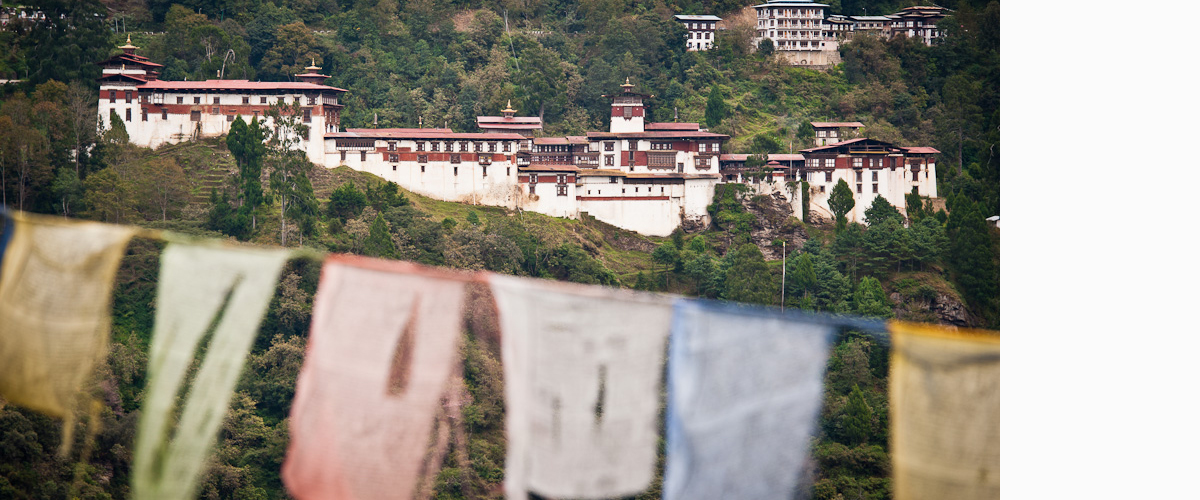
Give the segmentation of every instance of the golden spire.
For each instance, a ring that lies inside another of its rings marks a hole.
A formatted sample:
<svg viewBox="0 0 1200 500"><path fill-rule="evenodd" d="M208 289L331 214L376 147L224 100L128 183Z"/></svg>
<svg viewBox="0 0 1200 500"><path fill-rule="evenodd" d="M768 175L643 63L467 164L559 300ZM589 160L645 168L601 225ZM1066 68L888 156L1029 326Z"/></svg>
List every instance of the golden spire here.
<svg viewBox="0 0 1200 500"><path fill-rule="evenodd" d="M118 48L126 50L135 50L139 48L139 47L132 45L130 36L131 35L127 34L127 40L125 45L118 47Z"/></svg>
<svg viewBox="0 0 1200 500"><path fill-rule="evenodd" d="M507 103L506 108L502 110L502 113L510 114L516 112L516 110L511 108L511 99L509 99Z"/></svg>
<svg viewBox="0 0 1200 500"><path fill-rule="evenodd" d="M630 79L627 76L625 84L621 85L622 88L625 93L631 93L634 86L634 85L630 83Z"/></svg>
<svg viewBox="0 0 1200 500"><path fill-rule="evenodd" d="M305 68L306 71L311 72L317 72L321 70L321 67L317 67L315 64L315 58L311 58L310 61L310 66Z"/></svg>

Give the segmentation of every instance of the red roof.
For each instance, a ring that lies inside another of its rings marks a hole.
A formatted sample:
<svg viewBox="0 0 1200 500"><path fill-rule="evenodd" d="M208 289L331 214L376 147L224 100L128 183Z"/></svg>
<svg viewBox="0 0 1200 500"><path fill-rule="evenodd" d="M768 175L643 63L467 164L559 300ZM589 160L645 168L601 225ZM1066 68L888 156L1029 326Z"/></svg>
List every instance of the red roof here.
<svg viewBox="0 0 1200 500"><path fill-rule="evenodd" d="M139 89L154 90L226 90L235 91L258 90L277 90L281 91L314 90L345 92L348 90L329 86L305 82L251 82L247 80L226 80L187 81L173 81L157 80L138 87Z"/></svg>
<svg viewBox="0 0 1200 500"><path fill-rule="evenodd" d="M394 129L350 129L346 132L324 134L326 138L378 138L401 139L425 139L448 140L525 140L524 136L514 133L457 133L451 132L447 129Z"/></svg>
<svg viewBox="0 0 1200 500"><path fill-rule="evenodd" d="M534 138L532 142L536 145L566 145L570 143L566 137L541 137L539 138Z"/></svg>
<svg viewBox="0 0 1200 500"><path fill-rule="evenodd" d="M525 124L541 124L542 122L541 118L537 117L515 117L493 116L477 116L477 123L502 124L516 124L520 123Z"/></svg>
<svg viewBox="0 0 1200 500"><path fill-rule="evenodd" d="M688 122L682 123L662 122L664 123L649 123L645 124L645 130L651 131L656 130L690 131L700 131L699 123L692 123Z"/></svg>
<svg viewBox="0 0 1200 500"><path fill-rule="evenodd" d="M693 131L648 131L644 132L613 133L611 132L587 132L588 139L633 139L644 138L648 139L661 138L683 138L706 139L713 139L724 140L729 138L728 135L705 132Z"/></svg>
<svg viewBox="0 0 1200 500"><path fill-rule="evenodd" d="M920 154L936 154L941 152L933 147L917 146L919 147L900 147L909 153Z"/></svg>
<svg viewBox="0 0 1200 500"><path fill-rule="evenodd" d="M481 122L477 124L479 128L490 129L513 130L530 130L541 129L542 125L539 123L487 123Z"/></svg>
<svg viewBox="0 0 1200 500"><path fill-rule="evenodd" d="M853 127L864 127L863 123L855 121L857 122L811 122L811 124L814 128Z"/></svg>
<svg viewBox="0 0 1200 500"><path fill-rule="evenodd" d="M109 73L111 74L105 74L97 80L104 80L122 78L126 78L142 83L146 83L151 80L127 74Z"/></svg>
<svg viewBox="0 0 1200 500"><path fill-rule="evenodd" d="M806 158L801 154L768 154L768 161L777 161L781 162L792 161L802 161ZM751 155L747 154L723 154L719 156L720 161L743 162Z"/></svg>
<svg viewBox="0 0 1200 500"><path fill-rule="evenodd" d="M560 171L573 172L580 171L578 167L573 165L557 164L533 164L528 166L518 167L518 171Z"/></svg>

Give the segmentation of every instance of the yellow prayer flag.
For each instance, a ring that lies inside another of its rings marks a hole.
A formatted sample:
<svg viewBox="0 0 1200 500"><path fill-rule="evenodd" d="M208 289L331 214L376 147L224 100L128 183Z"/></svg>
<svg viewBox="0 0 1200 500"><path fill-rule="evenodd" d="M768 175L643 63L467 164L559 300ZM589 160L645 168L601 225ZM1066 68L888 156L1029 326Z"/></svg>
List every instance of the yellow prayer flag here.
<svg viewBox="0 0 1200 500"><path fill-rule="evenodd" d="M1000 342L998 332L949 328L894 321L889 323L892 340L890 384L891 446L894 482L894 498L898 500L959 499L963 500L1000 498Z"/></svg>

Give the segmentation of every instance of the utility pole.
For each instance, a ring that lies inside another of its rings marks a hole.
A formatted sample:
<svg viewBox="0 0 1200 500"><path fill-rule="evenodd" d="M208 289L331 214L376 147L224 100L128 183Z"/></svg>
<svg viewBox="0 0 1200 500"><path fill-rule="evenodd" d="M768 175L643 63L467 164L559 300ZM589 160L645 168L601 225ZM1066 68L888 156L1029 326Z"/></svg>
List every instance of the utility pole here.
<svg viewBox="0 0 1200 500"><path fill-rule="evenodd" d="M786 240L782 242L783 254L783 270L781 278L781 312L785 311L784 310L784 299L786 279Z"/></svg>

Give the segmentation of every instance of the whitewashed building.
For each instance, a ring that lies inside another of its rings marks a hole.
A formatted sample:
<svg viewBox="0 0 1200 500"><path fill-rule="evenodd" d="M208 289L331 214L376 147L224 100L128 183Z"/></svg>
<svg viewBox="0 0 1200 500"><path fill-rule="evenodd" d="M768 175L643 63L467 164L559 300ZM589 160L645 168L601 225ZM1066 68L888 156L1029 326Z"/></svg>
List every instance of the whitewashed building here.
<svg viewBox="0 0 1200 500"><path fill-rule="evenodd" d="M828 203L829 197L839 180L845 180L854 195L855 205L847 217L851 221L865 222L865 211L877 196L881 196L906 214L906 197L915 187L919 195L937 198L935 157L940 151L930 147L902 147L874 139L860 138L800 151L806 157L802 175L809 184L810 194L810 210L828 218L833 218Z"/></svg>
<svg viewBox="0 0 1200 500"><path fill-rule="evenodd" d="M720 17L711 15L675 15L675 19L682 23L688 31L687 40L687 51L704 51L713 48L715 41L716 23L722 20Z"/></svg>
<svg viewBox="0 0 1200 500"><path fill-rule="evenodd" d="M790 64L801 66L827 67L841 62L834 26L826 22L829 12L829 5L817 3L812 0L770 0L766 3L754 6L757 16L756 35L752 42L757 46L765 39L772 40L776 53Z"/></svg>
<svg viewBox="0 0 1200 500"><path fill-rule="evenodd" d="M101 128L111 128L110 118L112 111L122 121L132 144L152 148L195 138L216 137L227 134L235 118L240 116L247 122L256 117L263 121L272 105L297 105L301 114L300 122L308 128L308 134L300 137L298 148L303 150L310 161L321 163L325 160L323 134L338 131L342 106L337 98L346 90L322 84L328 76L319 73L320 67L310 66L304 74L296 75L298 82L252 82L244 80L167 81L158 79L158 70L162 66L134 53L138 48L127 40L126 45L121 47L123 53L103 61L98 112Z"/></svg>

